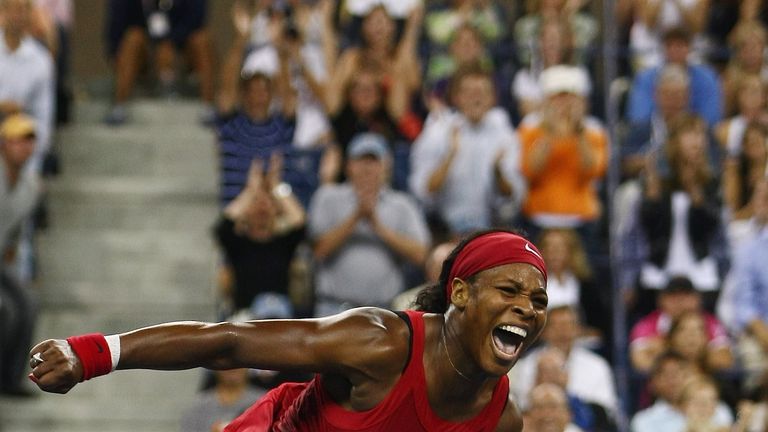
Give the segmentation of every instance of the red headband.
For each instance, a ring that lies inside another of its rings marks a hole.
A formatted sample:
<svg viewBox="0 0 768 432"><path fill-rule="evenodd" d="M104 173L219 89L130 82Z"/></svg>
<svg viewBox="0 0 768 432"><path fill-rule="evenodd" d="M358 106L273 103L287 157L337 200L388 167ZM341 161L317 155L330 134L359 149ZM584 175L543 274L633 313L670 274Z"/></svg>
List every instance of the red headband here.
<svg viewBox="0 0 768 432"><path fill-rule="evenodd" d="M480 271L506 264L515 263L527 263L538 269L542 274L546 284L547 276L546 267L543 259L537 248L523 237L507 232L499 231L482 235L471 240L459 253L452 266L446 286L447 301L450 305L452 289L452 282L456 277L464 280Z"/></svg>

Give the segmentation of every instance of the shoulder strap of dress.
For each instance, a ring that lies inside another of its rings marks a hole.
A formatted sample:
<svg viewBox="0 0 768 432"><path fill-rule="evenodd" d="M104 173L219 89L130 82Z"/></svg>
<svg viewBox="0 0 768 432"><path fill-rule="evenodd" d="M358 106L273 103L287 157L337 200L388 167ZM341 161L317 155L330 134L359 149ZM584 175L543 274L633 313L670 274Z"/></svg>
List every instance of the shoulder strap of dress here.
<svg viewBox="0 0 768 432"><path fill-rule="evenodd" d="M410 316L406 312L402 311L394 311L395 314L405 322L409 329L409 349L407 359L403 371L404 372L410 362L413 350L413 341L414 331Z"/></svg>
<svg viewBox="0 0 768 432"><path fill-rule="evenodd" d="M482 415L476 417L476 419L484 419L488 422L489 430L494 430L502 416L504 410L509 402L509 379L507 375L503 375L499 380L494 390L491 402L486 407L483 411Z"/></svg>
<svg viewBox="0 0 768 432"><path fill-rule="evenodd" d="M424 349L425 337L425 326L423 318L424 312L411 310L407 310L404 312L408 317L410 322L411 336L411 346L409 356L409 361L406 365L410 365L413 360L418 360L415 369L420 370L423 374L423 366L422 361Z"/></svg>

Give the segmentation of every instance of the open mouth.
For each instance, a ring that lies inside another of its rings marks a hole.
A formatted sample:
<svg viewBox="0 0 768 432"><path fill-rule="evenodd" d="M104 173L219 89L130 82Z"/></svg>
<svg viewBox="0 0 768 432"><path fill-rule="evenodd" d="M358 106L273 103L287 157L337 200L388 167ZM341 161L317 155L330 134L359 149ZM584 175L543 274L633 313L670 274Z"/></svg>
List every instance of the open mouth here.
<svg viewBox="0 0 768 432"><path fill-rule="evenodd" d="M494 345L499 353L511 360L517 357L520 353L523 342L527 335L527 331L525 329L511 325L503 325L495 328L492 333Z"/></svg>

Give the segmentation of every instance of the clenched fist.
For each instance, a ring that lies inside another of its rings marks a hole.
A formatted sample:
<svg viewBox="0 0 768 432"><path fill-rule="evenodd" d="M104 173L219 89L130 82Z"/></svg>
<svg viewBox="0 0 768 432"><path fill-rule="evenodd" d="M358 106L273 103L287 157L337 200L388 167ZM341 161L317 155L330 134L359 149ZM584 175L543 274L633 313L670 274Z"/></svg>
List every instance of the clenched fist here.
<svg viewBox="0 0 768 432"><path fill-rule="evenodd" d="M47 340L35 346L30 352L30 366L33 372L28 376L41 389L48 392L65 394L83 379L83 368L79 359L66 340Z"/></svg>

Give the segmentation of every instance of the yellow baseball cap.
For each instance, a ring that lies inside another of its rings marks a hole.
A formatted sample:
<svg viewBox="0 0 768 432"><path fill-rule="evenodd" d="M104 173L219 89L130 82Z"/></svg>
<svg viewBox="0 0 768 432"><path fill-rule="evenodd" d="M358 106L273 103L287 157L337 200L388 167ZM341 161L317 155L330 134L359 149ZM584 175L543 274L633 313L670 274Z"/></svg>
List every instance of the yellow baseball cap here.
<svg viewBox="0 0 768 432"><path fill-rule="evenodd" d="M14 114L7 117L0 125L0 138L5 139L15 139L27 137L35 135L35 123L32 118L24 114Z"/></svg>

